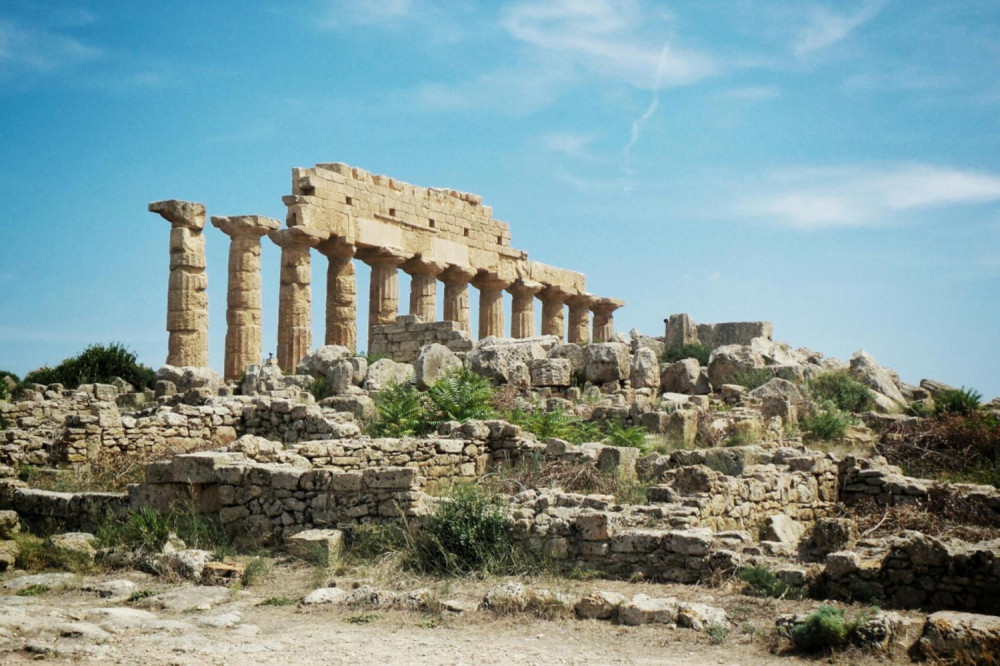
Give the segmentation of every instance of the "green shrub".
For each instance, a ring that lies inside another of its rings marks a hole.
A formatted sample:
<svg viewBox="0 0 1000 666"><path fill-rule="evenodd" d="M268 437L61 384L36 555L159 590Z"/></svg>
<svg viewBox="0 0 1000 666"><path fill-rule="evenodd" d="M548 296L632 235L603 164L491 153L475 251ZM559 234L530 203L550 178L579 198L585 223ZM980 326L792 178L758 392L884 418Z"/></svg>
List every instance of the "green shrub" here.
<svg viewBox="0 0 1000 666"><path fill-rule="evenodd" d="M749 368L737 372L733 379L733 383L743 386L749 390L755 389L763 385L775 377L772 372L766 368Z"/></svg>
<svg viewBox="0 0 1000 666"><path fill-rule="evenodd" d="M257 606L271 606L276 607L289 606L297 604L299 600L293 598L280 596L278 597L270 597L258 603Z"/></svg>
<svg viewBox="0 0 1000 666"><path fill-rule="evenodd" d="M155 596L158 594L156 591L148 589L141 589L134 592L126 599L126 603L134 604L147 598Z"/></svg>
<svg viewBox="0 0 1000 666"><path fill-rule="evenodd" d="M335 394L332 386L325 377L315 377L310 383L307 390L318 401L331 396Z"/></svg>
<svg viewBox="0 0 1000 666"><path fill-rule="evenodd" d="M757 597L798 599L804 596L804 591L801 587L790 585L778 579L774 572L765 566L755 566L741 569L738 573L739 579L745 583L743 592L748 595Z"/></svg>
<svg viewBox="0 0 1000 666"><path fill-rule="evenodd" d="M873 409L875 405L874 394L868 387L850 377L846 371L835 371L822 374L808 381L806 387L809 393L818 401L831 401L839 410L855 413L864 412Z"/></svg>
<svg viewBox="0 0 1000 666"><path fill-rule="evenodd" d="M822 605L813 613L808 616L804 622L793 627L790 633L790 637L795 647L804 652L829 652L844 647L850 643L864 644L863 637L859 635L859 628L878 613L878 609L874 607L861 612L851 619L847 618L843 610L830 605Z"/></svg>
<svg viewBox="0 0 1000 666"><path fill-rule="evenodd" d="M414 385L407 383L402 384L392 384L377 392L374 397L377 416L368 429L372 435L383 437L401 437L418 435L429 431L430 423L423 396Z"/></svg>
<svg viewBox="0 0 1000 666"><path fill-rule="evenodd" d="M465 367L449 371L430 387L427 394L430 403L431 419L438 422L449 421L466 421L470 419L487 419L497 416L491 405L493 390L488 380Z"/></svg>
<svg viewBox="0 0 1000 666"><path fill-rule="evenodd" d="M708 365L711 350L700 343L675 343L666 347L660 358L661 363L667 364L690 358L694 358L698 360L700 365L704 366Z"/></svg>
<svg viewBox="0 0 1000 666"><path fill-rule="evenodd" d="M75 388L82 384L93 383L108 383L117 378L121 378L137 389L151 388L155 377L154 371L147 366L137 363L136 354L120 343L113 342L107 345L95 344L89 346L77 356L65 359L55 368L43 367L28 373L24 379L24 383L52 384L60 383L69 388Z"/></svg>
<svg viewBox="0 0 1000 666"><path fill-rule="evenodd" d="M422 571L432 573L462 574L476 571L499 573L511 565L513 558L513 526L504 501L474 485L458 486L449 498L442 501L415 539L415 567Z"/></svg>
<svg viewBox="0 0 1000 666"><path fill-rule="evenodd" d="M373 612L366 613L360 613L352 615L346 618L346 622L353 624L368 624L381 618L380 614Z"/></svg>
<svg viewBox="0 0 1000 666"><path fill-rule="evenodd" d="M940 392L934 399L934 410L936 415L947 415L956 414L964 416L968 416L978 411L981 405L982 394L974 389L963 387L959 389L947 389Z"/></svg>
<svg viewBox="0 0 1000 666"><path fill-rule="evenodd" d="M402 552L408 548L408 535L406 530L398 524L392 523L367 523L351 527L346 533L346 551L348 558L361 562L370 562L391 553Z"/></svg>
<svg viewBox="0 0 1000 666"><path fill-rule="evenodd" d="M50 587L43 584L33 584L17 591L15 596L24 597L39 596L49 591Z"/></svg>
<svg viewBox="0 0 1000 666"><path fill-rule="evenodd" d="M158 512L147 507L119 515L107 515L99 526L96 536L101 547L123 547L134 551L158 552L162 549L170 534L174 533L189 547L224 552L228 550L230 545L227 533L215 519L201 513L191 504L176 507L166 512Z"/></svg>
<svg viewBox="0 0 1000 666"><path fill-rule="evenodd" d="M272 564L270 560L262 556L255 556L246 563L242 579L242 584L247 587L251 586L272 576Z"/></svg>
<svg viewBox="0 0 1000 666"><path fill-rule="evenodd" d="M11 535L19 550L15 563L18 568L28 571L38 571L57 567L53 551L46 545L45 540L33 534L23 531Z"/></svg>
<svg viewBox="0 0 1000 666"><path fill-rule="evenodd" d="M724 624L712 624L706 628L705 632L709 637L712 644L719 645L725 641L729 634L730 630L728 626Z"/></svg>
<svg viewBox="0 0 1000 666"><path fill-rule="evenodd" d="M839 409L830 401L820 407L819 411L801 420L799 426L811 436L820 440L829 441L842 439L846 434L848 426L852 423L851 415Z"/></svg>
<svg viewBox="0 0 1000 666"><path fill-rule="evenodd" d="M635 426L627 427L616 421L607 421L604 429L606 434L604 440L609 444L614 446L635 448L640 450L640 452L645 452L647 448L646 439L646 430L641 426Z"/></svg>

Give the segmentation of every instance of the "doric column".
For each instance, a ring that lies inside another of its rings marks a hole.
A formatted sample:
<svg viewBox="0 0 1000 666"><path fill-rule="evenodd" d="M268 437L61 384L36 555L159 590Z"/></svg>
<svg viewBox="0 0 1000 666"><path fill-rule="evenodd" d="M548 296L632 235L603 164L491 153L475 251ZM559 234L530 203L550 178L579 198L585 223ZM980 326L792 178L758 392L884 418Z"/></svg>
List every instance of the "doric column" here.
<svg viewBox="0 0 1000 666"><path fill-rule="evenodd" d="M511 338L526 338L535 336L534 305L535 295L543 289L544 285L538 282L521 279L512 284L508 289L512 296L512 309Z"/></svg>
<svg viewBox="0 0 1000 666"><path fill-rule="evenodd" d="M355 267L353 261L356 249L338 238L324 241L316 248L328 258L327 279L325 344L343 346L353 351L357 350L357 291Z"/></svg>
<svg viewBox="0 0 1000 666"><path fill-rule="evenodd" d="M608 298L600 298L595 300L591 308L594 314L593 325L593 342L607 342L612 340L614 333L614 325L613 312L624 305L624 301L618 299Z"/></svg>
<svg viewBox="0 0 1000 666"><path fill-rule="evenodd" d="M555 335L561 340L564 336L564 304L570 294L557 285L545 287L538 295L543 304L542 313L542 335Z"/></svg>
<svg viewBox="0 0 1000 666"><path fill-rule="evenodd" d="M211 224L230 237L227 297L227 326L225 350L224 376L227 381L240 379L248 365L260 364L262 359L261 306L261 277L260 273L261 237L280 228L280 221L256 215L250 216L212 217Z"/></svg>
<svg viewBox="0 0 1000 666"><path fill-rule="evenodd" d="M294 372L299 362L311 348L311 276L310 249L324 239L321 233L305 227L291 227L268 233L269 238L282 249L281 262L278 319L278 335L277 358L279 367L286 372Z"/></svg>
<svg viewBox="0 0 1000 666"><path fill-rule="evenodd" d="M433 322L437 319L436 311L437 277L447 266L441 262L427 261L420 257L415 257L402 264L401 269L411 276L409 311L410 314L419 316L424 322Z"/></svg>
<svg viewBox="0 0 1000 666"><path fill-rule="evenodd" d="M504 337L503 290L512 284L510 280L491 273L480 273L470 283L480 291L479 304L479 323L478 338L482 339L491 336Z"/></svg>
<svg viewBox="0 0 1000 666"><path fill-rule="evenodd" d="M450 266L440 276L445 285L444 296L444 320L456 322L461 330L471 333L471 309L468 288L469 283L478 271L470 267L458 266Z"/></svg>
<svg viewBox="0 0 1000 666"><path fill-rule="evenodd" d="M208 367L208 310L205 244L203 233L205 222L205 207L202 203L174 200L151 202L147 210L157 213L171 223L170 246L170 270L167 305L167 322L166 329L169 333L167 365Z"/></svg>
<svg viewBox="0 0 1000 666"><path fill-rule="evenodd" d="M590 341L590 309L596 299L593 295L584 293L572 296L567 299L569 318L567 337L568 342L578 344L584 344Z"/></svg>
<svg viewBox="0 0 1000 666"><path fill-rule="evenodd" d="M371 348L375 327L394 323L399 312L398 267L412 256L399 250L388 248L359 249L358 257L371 267L371 273L369 297L368 348Z"/></svg>

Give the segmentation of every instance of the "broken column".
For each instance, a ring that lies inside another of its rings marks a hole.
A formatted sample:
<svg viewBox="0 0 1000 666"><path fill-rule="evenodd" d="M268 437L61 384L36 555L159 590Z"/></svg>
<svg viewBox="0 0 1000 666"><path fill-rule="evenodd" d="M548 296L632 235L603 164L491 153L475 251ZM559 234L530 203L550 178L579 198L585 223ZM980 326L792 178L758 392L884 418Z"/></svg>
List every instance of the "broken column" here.
<svg viewBox="0 0 1000 666"><path fill-rule="evenodd" d="M607 342L611 341L614 335L614 325L613 312L624 305L624 301L612 298L600 298L595 300L591 308L594 315L593 324L593 342Z"/></svg>
<svg viewBox="0 0 1000 666"><path fill-rule="evenodd" d="M357 296L356 273L353 259L356 251L353 245L347 244L338 238L325 241L316 246L318 250L328 258L326 304L326 323L324 344L343 346L353 351L357 350Z"/></svg>
<svg viewBox="0 0 1000 666"><path fill-rule="evenodd" d="M266 217L252 215L247 216L211 217L211 223L231 238L229 251L227 299L227 326L225 350L224 375L227 381L239 379L249 365L260 364L262 359L261 306L261 278L260 274L261 236L280 228L280 221Z"/></svg>
<svg viewBox="0 0 1000 666"><path fill-rule="evenodd" d="M279 299L277 360L279 367L286 372L294 372L299 362L311 348L311 274L310 249L323 240L322 233L300 226L282 229L268 234L269 238L282 248Z"/></svg>
<svg viewBox="0 0 1000 666"><path fill-rule="evenodd" d="M561 341L564 336L564 304L571 294L555 284L545 288L537 295L542 302L542 335L556 335Z"/></svg>
<svg viewBox="0 0 1000 666"><path fill-rule="evenodd" d="M511 338L525 338L535 336L534 297L545 287L541 283L523 279L517 281L507 289L512 296L512 309Z"/></svg>
<svg viewBox="0 0 1000 666"><path fill-rule="evenodd" d="M480 291L479 302L479 325L478 338L481 339L492 336L499 337L504 337L503 291L511 284L511 280L502 277L495 273L484 272L479 274L472 280L472 284Z"/></svg>
<svg viewBox="0 0 1000 666"><path fill-rule="evenodd" d="M590 341L589 321L590 309L596 298L591 294L578 294L567 299L569 318L567 337L567 342L578 344L584 344Z"/></svg>
<svg viewBox="0 0 1000 666"><path fill-rule="evenodd" d="M165 200L150 203L147 210L157 213L171 223L170 248L170 271L168 291L166 329L169 333L166 365L208 367L208 310L205 244L203 233L206 212L204 204L177 200Z"/></svg>
<svg viewBox="0 0 1000 666"><path fill-rule="evenodd" d="M445 321L452 321L456 323L459 329L471 333L471 308L468 287L469 283L478 271L470 267L456 266L451 266L441 273L441 280L445 283L443 317Z"/></svg>
<svg viewBox="0 0 1000 666"><path fill-rule="evenodd" d="M413 255L394 248L379 247L359 250L358 257L371 267L369 299L368 349L371 348L375 327L394 323L399 311L398 267Z"/></svg>
<svg viewBox="0 0 1000 666"><path fill-rule="evenodd" d="M436 311L437 277L446 267L445 263L424 260L420 257L415 257L402 264L401 268L411 276L409 313L418 316L425 322L433 322L437 319Z"/></svg>

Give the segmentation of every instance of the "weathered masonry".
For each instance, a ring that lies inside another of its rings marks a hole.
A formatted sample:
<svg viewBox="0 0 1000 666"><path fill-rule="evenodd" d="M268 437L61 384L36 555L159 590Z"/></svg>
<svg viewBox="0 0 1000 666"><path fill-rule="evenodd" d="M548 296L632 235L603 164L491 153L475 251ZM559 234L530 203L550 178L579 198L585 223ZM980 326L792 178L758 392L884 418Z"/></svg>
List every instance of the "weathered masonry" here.
<svg viewBox="0 0 1000 666"><path fill-rule="evenodd" d="M292 371L311 347L311 262L314 249L327 259L325 343L357 349L357 294L354 259L371 266L367 341L370 349L376 327L393 324L399 314L399 271L411 277L408 312L427 322L435 321L439 282L443 282L444 320L456 323L458 328L471 333L470 285L479 290L478 337L505 336L504 290L512 295L509 337L520 338L535 336L535 299L542 301L541 334L565 337L569 342L608 341L613 334L613 314L624 302L587 293L584 274L529 260L526 252L511 247L509 225L493 218L492 209L477 195L442 189L418 187L340 163L321 163L314 167L292 169L292 194L282 198L288 209L285 224L259 216L213 217L211 222L230 237L225 378L239 378L247 365L261 360L260 239L265 233L281 250L277 360L283 370ZM150 204L150 208L173 223L168 322L171 349L167 364L207 366L207 303L203 236L204 205L173 200Z"/></svg>

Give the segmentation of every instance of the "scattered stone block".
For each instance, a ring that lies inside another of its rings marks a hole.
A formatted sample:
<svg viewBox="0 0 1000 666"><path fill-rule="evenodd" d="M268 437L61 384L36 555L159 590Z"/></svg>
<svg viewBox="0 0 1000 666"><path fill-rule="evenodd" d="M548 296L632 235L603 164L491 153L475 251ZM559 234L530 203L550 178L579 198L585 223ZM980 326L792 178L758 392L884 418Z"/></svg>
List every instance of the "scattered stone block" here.
<svg viewBox="0 0 1000 666"><path fill-rule="evenodd" d="M338 560L341 554L343 539L343 534L340 530L332 529L312 529L296 533L286 540L286 548L289 554L317 565L325 567Z"/></svg>

